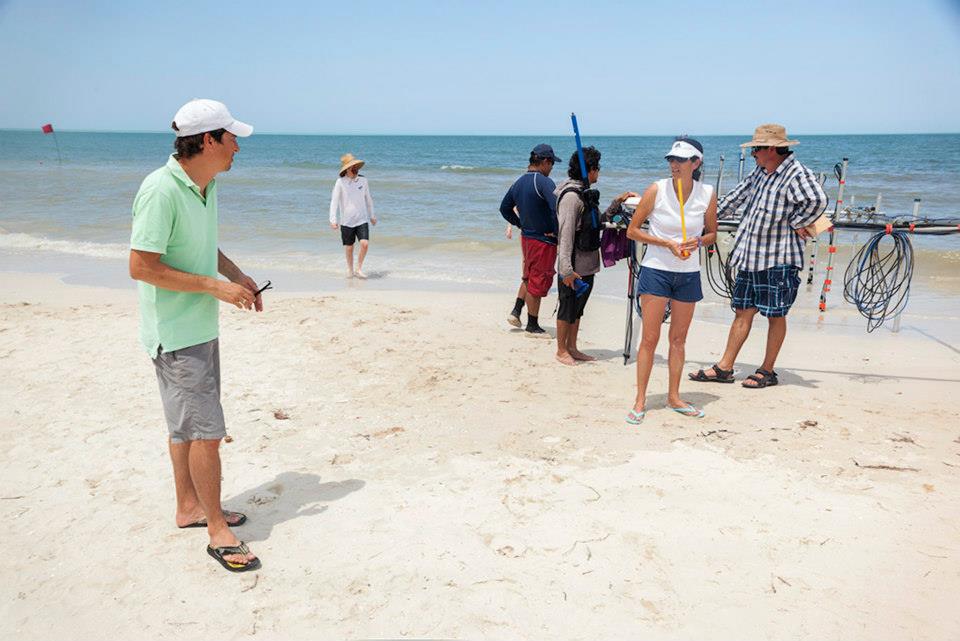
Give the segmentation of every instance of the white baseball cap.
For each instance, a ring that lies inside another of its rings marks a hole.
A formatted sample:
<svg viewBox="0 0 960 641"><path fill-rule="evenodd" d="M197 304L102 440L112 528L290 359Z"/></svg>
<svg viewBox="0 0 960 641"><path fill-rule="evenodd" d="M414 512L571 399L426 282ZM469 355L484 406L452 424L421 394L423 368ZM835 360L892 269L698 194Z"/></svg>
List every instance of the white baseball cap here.
<svg viewBox="0 0 960 641"><path fill-rule="evenodd" d="M682 140L676 140L673 144L670 150L665 157L692 158L701 158L702 160L703 155L696 147Z"/></svg>
<svg viewBox="0 0 960 641"><path fill-rule="evenodd" d="M223 129L239 137L247 137L253 133L253 126L234 119L223 102L207 99L193 99L181 107L174 116L174 123L177 128L177 137L183 137Z"/></svg>

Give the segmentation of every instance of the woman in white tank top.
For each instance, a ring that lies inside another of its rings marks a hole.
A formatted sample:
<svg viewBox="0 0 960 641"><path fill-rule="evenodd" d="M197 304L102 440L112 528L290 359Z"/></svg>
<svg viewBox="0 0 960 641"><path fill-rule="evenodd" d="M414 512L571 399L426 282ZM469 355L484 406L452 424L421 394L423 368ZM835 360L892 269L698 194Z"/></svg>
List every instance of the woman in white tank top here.
<svg viewBox="0 0 960 641"><path fill-rule="evenodd" d="M655 182L647 188L632 218L627 234L629 238L647 244L647 249L642 261L637 291L641 301L642 319L642 332L637 355L637 393L634 406L627 417L627 423L639 424L646 414L646 392L666 307L670 302L671 310L668 365L669 375L667 406L674 411L686 416L702 418L705 412L680 398L679 386L685 359L685 341L697 301L702 299L699 253L701 248L715 243L717 232L717 198L712 187L701 182L703 146L694 139L682 137L676 140L666 156L672 177ZM648 223L648 229L640 229L644 222Z"/></svg>

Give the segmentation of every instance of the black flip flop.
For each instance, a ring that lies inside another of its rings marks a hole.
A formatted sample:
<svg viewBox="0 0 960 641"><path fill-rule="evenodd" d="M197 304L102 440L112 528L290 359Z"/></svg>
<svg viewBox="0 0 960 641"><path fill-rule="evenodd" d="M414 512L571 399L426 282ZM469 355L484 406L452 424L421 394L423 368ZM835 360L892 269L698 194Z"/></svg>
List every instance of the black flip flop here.
<svg viewBox="0 0 960 641"><path fill-rule="evenodd" d="M233 512L224 510L223 512L225 519L230 515L236 515L240 517L235 523L228 522L228 527L236 527L242 525L246 522L247 518L245 514L237 512ZM206 528L208 524L205 518L183 526L177 526L181 529L196 528Z"/></svg>
<svg viewBox="0 0 960 641"><path fill-rule="evenodd" d="M696 374L688 374L689 380L700 382L730 383L734 383L733 369L725 370L714 364L712 367L716 375L713 377L706 375L705 370L701 368Z"/></svg>
<svg viewBox="0 0 960 641"><path fill-rule="evenodd" d="M743 387L750 389L760 389L771 386L776 386L778 383L778 374L774 371L768 371L759 367L755 373L748 376L742 384ZM756 382L756 385L746 385L746 380L752 380Z"/></svg>
<svg viewBox="0 0 960 641"><path fill-rule="evenodd" d="M245 564L235 563L225 560L223 557L227 555L245 555L250 554L249 549L245 542L240 542L239 546L229 546L213 548L208 545L207 550L208 554L215 559L227 570L233 572L244 572L256 570L261 568L261 563L259 559L255 558L251 561Z"/></svg>

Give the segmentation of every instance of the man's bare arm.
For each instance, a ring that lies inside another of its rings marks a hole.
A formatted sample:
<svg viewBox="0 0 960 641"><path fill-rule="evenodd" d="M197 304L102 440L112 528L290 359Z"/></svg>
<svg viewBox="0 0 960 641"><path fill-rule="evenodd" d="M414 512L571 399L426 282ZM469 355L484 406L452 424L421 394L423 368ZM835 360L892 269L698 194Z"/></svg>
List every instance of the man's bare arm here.
<svg viewBox="0 0 960 641"><path fill-rule="evenodd" d="M218 272L232 282L238 282L244 274L222 251L218 249Z"/></svg>
<svg viewBox="0 0 960 641"><path fill-rule="evenodd" d="M247 275L220 250L218 248L218 272L234 283L244 286L254 293L258 291L259 287L253 279ZM261 295L257 294L254 303L254 307L258 312L263 310Z"/></svg>
<svg viewBox="0 0 960 641"><path fill-rule="evenodd" d="M131 250L129 260L129 271L131 278L145 282L160 288L172 291L209 294L222 301L235 305L240 308L250 309L255 300L255 291L244 285L220 280L211 277L180 271L160 261L162 254L138 250ZM237 267L230 262L234 269Z"/></svg>

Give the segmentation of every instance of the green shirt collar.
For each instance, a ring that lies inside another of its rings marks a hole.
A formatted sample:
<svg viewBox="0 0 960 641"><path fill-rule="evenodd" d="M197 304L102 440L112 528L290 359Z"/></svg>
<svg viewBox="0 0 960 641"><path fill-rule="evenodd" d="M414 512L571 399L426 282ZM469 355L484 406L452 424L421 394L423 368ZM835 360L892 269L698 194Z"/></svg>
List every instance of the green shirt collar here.
<svg viewBox="0 0 960 641"><path fill-rule="evenodd" d="M176 154L171 154L166 165L166 167L171 173L175 179L203 199L203 195L199 187L189 176L184 170L176 157ZM207 187L207 193L210 193L210 188L216 183L213 178Z"/></svg>

